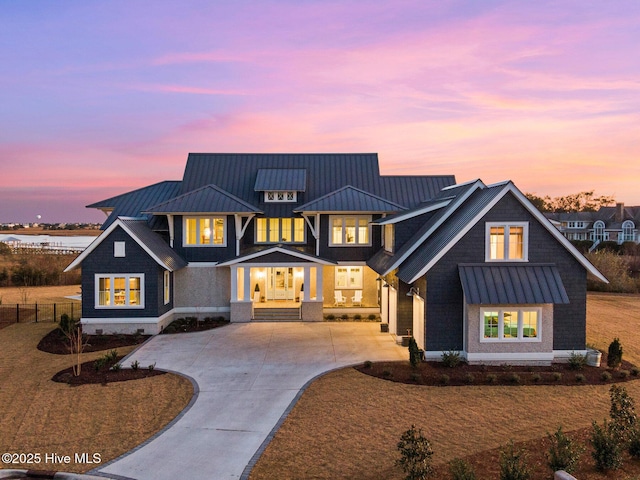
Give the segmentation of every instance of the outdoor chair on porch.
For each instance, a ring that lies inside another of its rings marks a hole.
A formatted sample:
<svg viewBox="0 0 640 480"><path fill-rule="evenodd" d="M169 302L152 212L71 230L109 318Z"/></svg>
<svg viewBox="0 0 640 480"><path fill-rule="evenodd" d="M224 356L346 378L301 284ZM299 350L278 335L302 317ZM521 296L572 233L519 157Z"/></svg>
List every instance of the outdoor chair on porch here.
<svg viewBox="0 0 640 480"><path fill-rule="evenodd" d="M355 306L362 306L363 301L362 298L362 290L357 290L356 289L355 294L352 298L352 305Z"/></svg>
<svg viewBox="0 0 640 480"><path fill-rule="evenodd" d="M335 290L334 295L334 306L346 306L346 298L342 295L342 291L340 290Z"/></svg>

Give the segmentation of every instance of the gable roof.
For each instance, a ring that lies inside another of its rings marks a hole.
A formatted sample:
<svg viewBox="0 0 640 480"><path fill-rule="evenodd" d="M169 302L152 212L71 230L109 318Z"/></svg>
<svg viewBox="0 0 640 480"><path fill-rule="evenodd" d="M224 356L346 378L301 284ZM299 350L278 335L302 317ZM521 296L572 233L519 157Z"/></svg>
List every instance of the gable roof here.
<svg viewBox="0 0 640 480"><path fill-rule="evenodd" d="M296 208L294 212L395 212L401 210L405 210L405 207L349 185L346 186Z"/></svg>
<svg viewBox="0 0 640 480"><path fill-rule="evenodd" d="M558 270L554 265L540 264L465 264L459 265L459 273L467 304L492 305L501 305L510 304L514 305L553 304L566 304L570 303Z"/></svg>
<svg viewBox="0 0 640 480"><path fill-rule="evenodd" d="M432 232L424 239L411 257L401 265L398 271L398 277L407 283L412 284L420 277L427 273L437 261L441 258L501 199L508 193L512 194L552 235L586 270L607 284L608 281L571 243L515 186L512 182L508 181L484 187L466 201L462 207L436 230Z"/></svg>
<svg viewBox="0 0 640 480"><path fill-rule="evenodd" d="M260 250L237 257L227 261L218 263L218 266L229 266L253 260L277 253L283 254L289 257L293 257L305 262L318 263L324 265L336 265L337 262L321 258L311 254L289 247L281 245L277 245L269 248Z"/></svg>
<svg viewBox="0 0 640 480"><path fill-rule="evenodd" d="M263 169L258 170L254 187L254 191L292 191L301 192L306 190L306 169Z"/></svg>
<svg viewBox="0 0 640 480"><path fill-rule="evenodd" d="M164 214L171 213L262 213L259 209L214 185L211 184L200 188L159 204L149 207L144 213Z"/></svg>
<svg viewBox="0 0 640 480"><path fill-rule="evenodd" d="M169 271L176 271L186 266L187 262L183 259L157 234L150 229L145 218L124 218L122 217L117 219L82 252L70 265L65 268L65 272L70 271L80 266L86 257L96 248L119 226L158 263L162 267Z"/></svg>
<svg viewBox="0 0 640 480"><path fill-rule="evenodd" d="M149 186L138 189L85 206L88 208L96 208L109 213L109 216L102 226L102 229L106 229L119 217L140 217L150 218L142 213L145 209L151 206L165 201L178 195L181 185L181 181L164 181ZM160 223L152 220L150 227L155 229L160 227Z"/></svg>

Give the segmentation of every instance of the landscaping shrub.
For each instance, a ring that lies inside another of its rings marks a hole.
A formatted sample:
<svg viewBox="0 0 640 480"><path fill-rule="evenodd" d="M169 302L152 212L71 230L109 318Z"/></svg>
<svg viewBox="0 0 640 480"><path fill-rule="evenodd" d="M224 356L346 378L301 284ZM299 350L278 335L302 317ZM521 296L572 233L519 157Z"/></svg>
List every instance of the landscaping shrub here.
<svg viewBox="0 0 640 480"><path fill-rule="evenodd" d="M581 383L585 382L586 378L585 379L585 375L581 374L577 374L575 378L576 382Z"/></svg>
<svg viewBox="0 0 640 480"><path fill-rule="evenodd" d="M475 382L475 378L473 374L469 372L465 375L464 380L466 384L472 384Z"/></svg>
<svg viewBox="0 0 640 480"><path fill-rule="evenodd" d="M633 366L630 371L631 375L636 376L638 376L640 373L640 368L636 366Z"/></svg>
<svg viewBox="0 0 640 480"><path fill-rule="evenodd" d="M453 480L476 480L476 476L472 466L466 461L462 459L456 458L449 463L449 470Z"/></svg>
<svg viewBox="0 0 640 480"><path fill-rule="evenodd" d="M368 361L365 361L363 366L368 369L372 367L373 364L372 361L366 360Z"/></svg>
<svg viewBox="0 0 640 480"><path fill-rule="evenodd" d="M605 420L602 427L598 426L595 420L592 424L593 429L591 435L590 442L593 447L592 456L595 462L596 469L602 472L617 469L622 465L622 450L620 442L616 434Z"/></svg>
<svg viewBox="0 0 640 480"><path fill-rule="evenodd" d="M609 280L608 284L590 278L586 281L588 290L624 293L638 293L640 285L639 280L631 276L631 257L626 257L607 250L600 250L586 255L593 265Z"/></svg>
<svg viewBox="0 0 640 480"><path fill-rule="evenodd" d="M573 352L570 355L568 363L570 368L573 370L582 370L585 365L586 365L586 361L587 357L579 353Z"/></svg>
<svg viewBox="0 0 640 480"><path fill-rule="evenodd" d="M621 442L625 443L629 441L638 424L634 400L628 394L625 388L614 384L610 388L610 416L611 420L610 427L612 433L616 435Z"/></svg>
<svg viewBox="0 0 640 480"><path fill-rule="evenodd" d="M461 361L460 352L456 351L450 351L446 352L443 352L441 356L441 360L444 366L452 368L456 367Z"/></svg>
<svg viewBox="0 0 640 480"><path fill-rule="evenodd" d="M354 320L361 320L362 316L359 314L355 314L354 316Z"/></svg>
<svg viewBox="0 0 640 480"><path fill-rule="evenodd" d="M584 451L584 447L576 443L570 438L565 435L560 426L553 435L548 433L547 436L550 442L550 446L547 455L548 465L553 472L563 470L569 473L573 472L576 468L580 457Z"/></svg>
<svg viewBox="0 0 640 480"><path fill-rule="evenodd" d="M562 373L558 372L553 372L552 377L553 380L556 381L560 381L562 378Z"/></svg>
<svg viewBox="0 0 640 480"><path fill-rule="evenodd" d="M627 370L621 369L623 370L618 371L617 376L622 379L626 379L629 375L631 373Z"/></svg>
<svg viewBox="0 0 640 480"><path fill-rule="evenodd" d="M434 453L429 440L423 435L421 429L416 429L416 425L411 425L411 428L403 433L397 446L397 448L400 453L400 459L396 460L396 465L402 468L406 475L404 480L423 480L431 476L434 472L432 464L432 457Z"/></svg>
<svg viewBox="0 0 640 480"><path fill-rule="evenodd" d="M497 382L497 375L492 373L491 374L487 374L486 378L486 382L489 384L493 384Z"/></svg>
<svg viewBox="0 0 640 480"><path fill-rule="evenodd" d="M374 314L369 314L368 317L369 320L374 320L376 319L376 315Z"/></svg>
<svg viewBox="0 0 640 480"><path fill-rule="evenodd" d="M621 364L622 360L623 350L618 338L614 338L614 339L609 346L608 351L607 363L608 367L613 368L618 368Z"/></svg>
<svg viewBox="0 0 640 480"><path fill-rule="evenodd" d="M445 374L442 374L439 378L439 383L443 385L447 385L450 383L450 379L449 375Z"/></svg>
<svg viewBox="0 0 640 480"><path fill-rule="evenodd" d="M409 340L408 351L409 349L409 358L410 362L413 367L417 367L422 360L421 350L420 350L414 337L411 337Z"/></svg>
<svg viewBox="0 0 640 480"><path fill-rule="evenodd" d="M63 332L66 335L70 333L75 327L75 320L71 319L68 314L65 313L61 315L60 320L59 327Z"/></svg>
<svg viewBox="0 0 640 480"><path fill-rule="evenodd" d="M514 372L508 375L507 376L507 381L512 384L517 385L519 385L521 382L521 377L516 373Z"/></svg>
<svg viewBox="0 0 640 480"><path fill-rule="evenodd" d="M511 439L508 444L500 450L500 480L528 480L530 477L529 469L526 463L526 451L516 449Z"/></svg>
<svg viewBox="0 0 640 480"><path fill-rule="evenodd" d="M601 373L601 380L607 382L611 380L612 378L611 372L605 371Z"/></svg>
<svg viewBox="0 0 640 480"><path fill-rule="evenodd" d="M535 383L537 383L541 381L541 375L537 373L535 373L531 376L531 380Z"/></svg>
<svg viewBox="0 0 640 480"><path fill-rule="evenodd" d="M136 360L131 363L131 367L134 371L139 369L139 362Z"/></svg>

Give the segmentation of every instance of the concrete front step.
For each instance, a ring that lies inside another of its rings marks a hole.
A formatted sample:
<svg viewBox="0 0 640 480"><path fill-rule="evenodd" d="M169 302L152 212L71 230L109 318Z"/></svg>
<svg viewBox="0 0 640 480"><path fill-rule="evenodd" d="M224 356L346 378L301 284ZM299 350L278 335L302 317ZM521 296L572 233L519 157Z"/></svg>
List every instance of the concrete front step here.
<svg viewBox="0 0 640 480"><path fill-rule="evenodd" d="M256 308L254 311L254 321L300 321L300 313L299 309L295 308Z"/></svg>

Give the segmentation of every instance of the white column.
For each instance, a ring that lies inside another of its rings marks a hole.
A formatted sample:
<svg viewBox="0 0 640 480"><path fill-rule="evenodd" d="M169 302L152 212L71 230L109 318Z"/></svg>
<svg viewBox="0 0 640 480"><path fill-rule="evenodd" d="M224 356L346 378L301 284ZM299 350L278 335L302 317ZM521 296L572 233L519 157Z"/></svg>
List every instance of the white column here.
<svg viewBox="0 0 640 480"><path fill-rule="evenodd" d="M304 284L305 286L303 294L303 301L306 302L310 300L310 292L311 288L310 275L310 266L304 266Z"/></svg>
<svg viewBox="0 0 640 480"><path fill-rule="evenodd" d="M250 301L251 299L251 284L250 267L244 267L244 296L243 300L246 301Z"/></svg>
<svg viewBox="0 0 640 480"><path fill-rule="evenodd" d="M237 301L238 299L238 267L236 266L232 266L231 269L231 296L230 294L231 301Z"/></svg>
<svg viewBox="0 0 640 480"><path fill-rule="evenodd" d="M316 268L316 300L319 301L323 301L323 290L324 292L323 285L323 266L321 265L317 265Z"/></svg>

